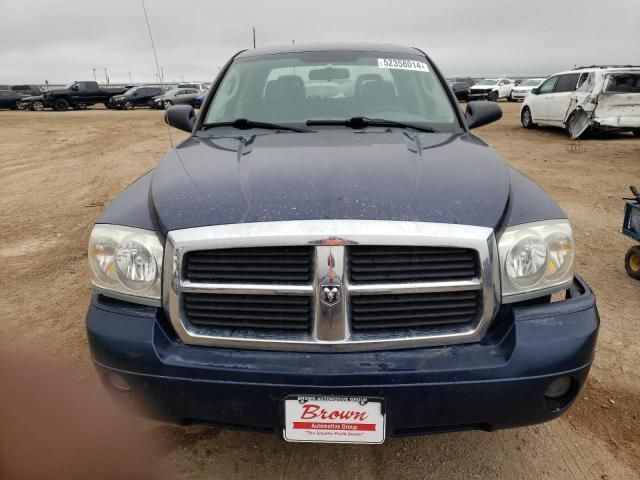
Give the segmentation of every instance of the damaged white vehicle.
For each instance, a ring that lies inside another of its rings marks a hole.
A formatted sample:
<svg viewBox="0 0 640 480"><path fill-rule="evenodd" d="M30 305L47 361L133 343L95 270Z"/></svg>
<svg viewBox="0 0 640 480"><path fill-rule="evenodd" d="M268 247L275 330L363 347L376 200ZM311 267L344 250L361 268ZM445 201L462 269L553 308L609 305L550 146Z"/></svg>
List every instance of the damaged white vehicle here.
<svg viewBox="0 0 640 480"><path fill-rule="evenodd" d="M602 130L629 131L640 137L640 67L590 67L560 73L550 77L538 87L533 89L526 98L521 109L521 122L524 128L534 128L538 125L558 126L566 129L572 139L580 137L587 129Z"/></svg>

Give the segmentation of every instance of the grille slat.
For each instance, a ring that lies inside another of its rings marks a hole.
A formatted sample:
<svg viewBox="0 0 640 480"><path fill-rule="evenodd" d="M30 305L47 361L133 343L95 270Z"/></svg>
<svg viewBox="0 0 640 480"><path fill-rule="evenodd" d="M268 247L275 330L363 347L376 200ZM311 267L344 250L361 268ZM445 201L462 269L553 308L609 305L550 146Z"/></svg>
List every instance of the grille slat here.
<svg viewBox="0 0 640 480"><path fill-rule="evenodd" d="M375 295L359 295L351 297L350 307L352 327L354 331L365 330L376 330L399 331L403 329L431 327L446 325L470 324L475 320L480 312L481 302L480 292L476 291L468 292L405 294Z"/></svg>
<svg viewBox="0 0 640 480"><path fill-rule="evenodd" d="M310 297L299 296L295 297L268 295L234 295L190 293L183 293L183 299L184 311L187 318L193 325L201 327L213 327L229 329L243 329L295 331L310 331L312 313Z"/></svg>
<svg viewBox="0 0 640 480"><path fill-rule="evenodd" d="M186 279L194 282L207 283L233 283L258 284L262 283L281 284L307 284L312 281L313 261L313 247L284 246L286 247L243 248L212 250L188 252L185 256L183 273Z"/></svg>
<svg viewBox="0 0 640 480"><path fill-rule="evenodd" d="M469 249L460 248L409 246L405 247L393 246L353 246L349 250L350 279L352 283L379 283L459 280L465 278L473 278L479 276L479 264L476 252Z"/></svg>

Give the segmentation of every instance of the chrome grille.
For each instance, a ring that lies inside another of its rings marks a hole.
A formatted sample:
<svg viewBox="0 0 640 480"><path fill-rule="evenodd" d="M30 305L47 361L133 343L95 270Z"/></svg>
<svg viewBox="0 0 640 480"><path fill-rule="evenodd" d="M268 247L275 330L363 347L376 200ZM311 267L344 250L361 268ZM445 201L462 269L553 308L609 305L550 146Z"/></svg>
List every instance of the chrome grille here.
<svg viewBox="0 0 640 480"><path fill-rule="evenodd" d="M353 331L418 329L442 325L471 324L479 313L482 302L478 291L464 291L462 292L410 294L398 295L384 295L374 296L366 295L351 297L351 322Z"/></svg>
<svg viewBox="0 0 640 480"><path fill-rule="evenodd" d="M349 248L350 268L350 279L351 283L398 282L443 281L477 277L479 272L477 257L477 253L471 249L436 247L404 246L355 246Z"/></svg>
<svg viewBox="0 0 640 480"><path fill-rule="evenodd" d="M185 293L183 299L185 316L190 323L198 327L213 327L232 330L242 329L251 330L273 330L310 332L312 311L311 298L303 296L243 295L199 294L195 293Z"/></svg>
<svg viewBox="0 0 640 480"><path fill-rule="evenodd" d="M481 339L497 309L500 289L496 244L492 229L483 227L390 221L319 220L315 221L270 222L194 228L169 233L165 250L163 304L178 335L184 343L224 347L314 351L334 350L339 351L368 350L474 342Z"/></svg>
<svg viewBox="0 0 640 480"><path fill-rule="evenodd" d="M184 266L184 275L186 279L196 282L227 283L262 283L271 284L310 283L312 279L312 261L313 247L287 247L255 248L241 248L197 251L190 252L185 255Z"/></svg>

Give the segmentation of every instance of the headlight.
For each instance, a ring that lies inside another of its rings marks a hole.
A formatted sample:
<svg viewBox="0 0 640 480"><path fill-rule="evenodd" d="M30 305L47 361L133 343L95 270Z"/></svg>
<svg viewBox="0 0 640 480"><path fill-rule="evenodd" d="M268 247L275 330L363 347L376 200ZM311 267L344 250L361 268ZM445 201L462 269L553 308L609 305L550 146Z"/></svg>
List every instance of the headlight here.
<svg viewBox="0 0 640 480"><path fill-rule="evenodd" d="M163 249L162 245L155 232L129 227L109 225L95 225L89 240L89 261L92 273L92 283L101 293L133 302L158 305L161 298L161 288Z"/></svg>
<svg viewBox="0 0 640 480"><path fill-rule="evenodd" d="M573 267L575 252L573 236L570 224L565 220L553 220L508 227L503 233L499 241L499 252L502 286L502 302L508 303L537 297L553 293L569 287L573 280Z"/></svg>

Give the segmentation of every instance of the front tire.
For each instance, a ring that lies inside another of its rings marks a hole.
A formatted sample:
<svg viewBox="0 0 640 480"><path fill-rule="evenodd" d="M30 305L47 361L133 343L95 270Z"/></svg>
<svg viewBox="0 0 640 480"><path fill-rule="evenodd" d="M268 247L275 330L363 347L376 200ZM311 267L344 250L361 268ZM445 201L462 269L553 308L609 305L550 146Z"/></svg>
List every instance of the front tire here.
<svg viewBox="0 0 640 480"><path fill-rule="evenodd" d="M521 122L522 126L526 129L532 129L537 127L537 123L536 125L533 121L531 111L528 106L522 109L521 116Z"/></svg>
<svg viewBox="0 0 640 480"><path fill-rule="evenodd" d="M629 276L637 280L640 280L640 246L632 246L627 252L625 258L625 268Z"/></svg>
<svg viewBox="0 0 640 480"><path fill-rule="evenodd" d="M30 110L35 111L43 111L45 107L44 108L44 104L42 101L36 100L37 101L33 101L29 107Z"/></svg>
<svg viewBox="0 0 640 480"><path fill-rule="evenodd" d="M640 128L636 128L638 129L633 129L632 132L634 136L639 137L640 137Z"/></svg>
<svg viewBox="0 0 640 480"><path fill-rule="evenodd" d="M164 107L165 110L169 109L172 105L173 107L173 102L169 100L165 100L163 103Z"/></svg>
<svg viewBox="0 0 640 480"><path fill-rule="evenodd" d="M54 110L59 112L68 110L69 106L69 104L67 100L63 99L56 99L53 105Z"/></svg>
<svg viewBox="0 0 640 480"><path fill-rule="evenodd" d="M132 102L128 101L127 101L123 104L123 108L126 110L132 110L134 107Z"/></svg>
<svg viewBox="0 0 640 480"><path fill-rule="evenodd" d="M489 101L497 102L498 100L498 93L496 92L490 92L487 98L488 98Z"/></svg>

